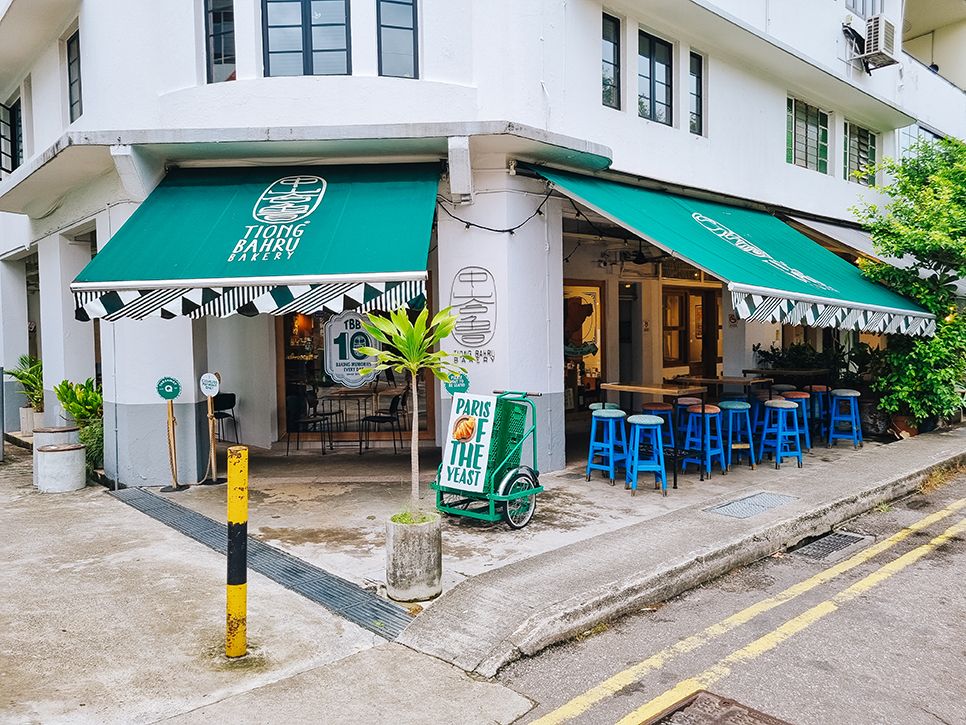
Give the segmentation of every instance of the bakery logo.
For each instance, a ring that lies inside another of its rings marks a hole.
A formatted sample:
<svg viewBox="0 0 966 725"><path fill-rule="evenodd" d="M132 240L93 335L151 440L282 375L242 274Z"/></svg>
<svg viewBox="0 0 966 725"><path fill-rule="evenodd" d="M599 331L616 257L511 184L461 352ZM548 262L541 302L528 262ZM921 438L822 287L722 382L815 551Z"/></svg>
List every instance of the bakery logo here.
<svg viewBox="0 0 966 725"><path fill-rule="evenodd" d="M761 261L802 282L826 291L836 291L834 288L812 277L806 275L800 271L775 258L740 235L716 221L710 218L694 212L692 218L712 233L741 250L757 258Z"/></svg>
<svg viewBox="0 0 966 725"><path fill-rule="evenodd" d="M292 258L309 223L307 219L318 207L326 191L327 183L323 178L313 175L294 175L281 178L269 185L261 195L253 208L252 217L261 224L246 225L244 235L238 239L228 258L227 262L248 262L280 260Z"/></svg>
<svg viewBox="0 0 966 725"><path fill-rule="evenodd" d="M305 219L317 208L323 197L327 186L326 181L320 177L312 175L297 175L285 177L274 182L264 191L256 203L253 212L254 220L268 224L293 223Z"/></svg>

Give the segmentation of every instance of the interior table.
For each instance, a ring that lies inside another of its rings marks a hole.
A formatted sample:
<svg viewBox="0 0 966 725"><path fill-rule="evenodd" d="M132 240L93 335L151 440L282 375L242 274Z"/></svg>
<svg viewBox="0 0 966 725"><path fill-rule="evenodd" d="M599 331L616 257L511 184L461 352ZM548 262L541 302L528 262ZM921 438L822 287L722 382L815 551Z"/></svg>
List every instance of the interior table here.
<svg viewBox="0 0 966 725"><path fill-rule="evenodd" d="M695 385L684 385L676 383L619 382L615 383L603 383L600 387L604 390L611 390L623 392L650 394L674 398L673 414L671 418L671 425L673 426L678 417L678 406L677 399L681 397L696 395L700 396L702 408L704 408L707 387ZM671 452L673 475L673 488L677 489L677 473L678 449L677 440ZM700 453L702 462L704 458L704 436L701 435ZM700 481L704 481L704 465L699 463Z"/></svg>

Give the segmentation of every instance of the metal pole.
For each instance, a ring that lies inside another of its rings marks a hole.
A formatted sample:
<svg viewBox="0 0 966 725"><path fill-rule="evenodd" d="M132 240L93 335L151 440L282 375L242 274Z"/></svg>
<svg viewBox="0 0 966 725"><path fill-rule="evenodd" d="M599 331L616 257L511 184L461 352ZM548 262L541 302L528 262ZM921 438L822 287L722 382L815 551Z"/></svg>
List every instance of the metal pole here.
<svg viewBox="0 0 966 725"><path fill-rule="evenodd" d="M248 448L243 446L233 446L228 449L227 533L227 609L226 632L226 656L231 658L244 656L247 652L247 536L248 504Z"/></svg>

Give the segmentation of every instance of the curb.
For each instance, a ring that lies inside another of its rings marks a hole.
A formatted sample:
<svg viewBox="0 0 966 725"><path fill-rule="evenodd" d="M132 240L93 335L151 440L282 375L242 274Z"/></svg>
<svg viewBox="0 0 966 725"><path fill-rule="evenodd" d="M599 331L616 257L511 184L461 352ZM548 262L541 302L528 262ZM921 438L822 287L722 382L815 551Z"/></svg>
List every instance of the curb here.
<svg viewBox="0 0 966 725"><path fill-rule="evenodd" d="M609 621L680 594L726 573L791 547L805 539L827 533L842 523L870 510L883 501L895 500L915 491L921 482L934 472L948 469L966 461L966 453L957 453L913 473L905 473L860 492L841 497L816 510L800 512L789 517L748 531L742 536L720 544L684 561L679 561L668 567L604 585L551 605L533 613L471 671L486 678L493 678L503 666L521 657L534 655L549 646L570 639L604 621Z"/></svg>

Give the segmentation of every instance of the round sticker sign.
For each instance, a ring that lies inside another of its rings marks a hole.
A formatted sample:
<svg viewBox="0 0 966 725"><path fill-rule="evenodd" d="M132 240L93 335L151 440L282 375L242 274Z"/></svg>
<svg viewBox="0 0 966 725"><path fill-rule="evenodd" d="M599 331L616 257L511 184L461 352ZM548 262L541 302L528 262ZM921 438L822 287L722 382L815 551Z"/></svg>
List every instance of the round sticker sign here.
<svg viewBox="0 0 966 725"><path fill-rule="evenodd" d="M172 377L162 377L157 384L157 392L164 400L173 400L179 397L181 393L181 385L179 381Z"/></svg>
<svg viewBox="0 0 966 725"><path fill-rule="evenodd" d="M207 397L213 397L219 393L220 387L220 383L218 377L212 373L204 373L200 379L200 388L203 394Z"/></svg>

